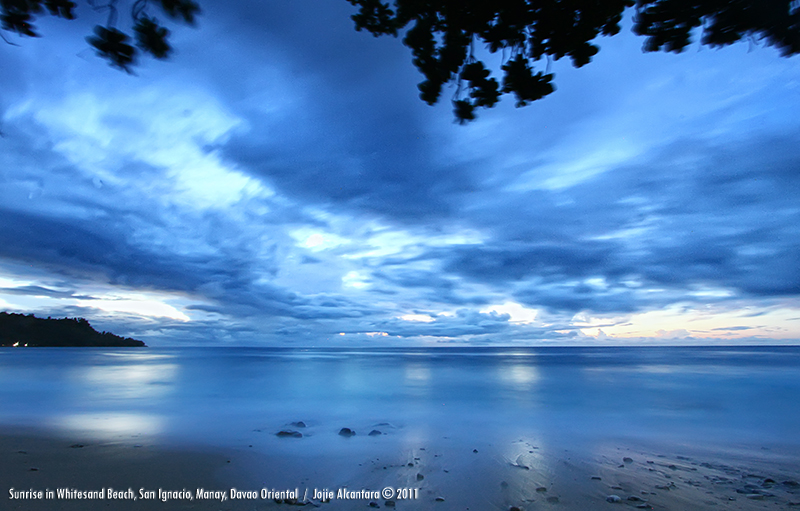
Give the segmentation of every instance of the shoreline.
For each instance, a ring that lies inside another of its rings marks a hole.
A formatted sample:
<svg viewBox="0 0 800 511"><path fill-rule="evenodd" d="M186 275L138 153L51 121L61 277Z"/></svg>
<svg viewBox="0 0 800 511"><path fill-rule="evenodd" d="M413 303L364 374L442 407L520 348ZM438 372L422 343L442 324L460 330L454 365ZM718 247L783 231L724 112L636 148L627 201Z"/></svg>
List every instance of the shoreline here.
<svg viewBox="0 0 800 511"><path fill-rule="evenodd" d="M0 436L0 479L5 510L51 510L56 500L58 509L182 509L213 510L294 509L300 504L325 510L366 509L370 507L433 510L519 510L641 509L676 510L733 509L737 510L800 509L800 468L794 455L769 450L717 452L696 447L621 440L610 440L589 450L537 445L526 439L500 444L480 440L469 444L445 438L416 442L374 442L343 454L342 449L312 453L302 439L286 438L280 452L261 452L243 443L241 449L179 444L144 437L103 441L76 434L64 436L33 429ZM85 492L112 489L116 491L153 491L153 500L80 499L10 499L9 489L19 492L70 489ZM374 498L385 487L407 490L414 500ZM300 502L276 502L273 492L298 489ZM243 494L232 500L230 493L233 488L254 494ZM195 498L200 487L209 493L207 499ZM166 501L159 500L163 492L176 492ZM192 500L178 498L184 489L191 494ZM342 490L358 498L342 499Z"/></svg>

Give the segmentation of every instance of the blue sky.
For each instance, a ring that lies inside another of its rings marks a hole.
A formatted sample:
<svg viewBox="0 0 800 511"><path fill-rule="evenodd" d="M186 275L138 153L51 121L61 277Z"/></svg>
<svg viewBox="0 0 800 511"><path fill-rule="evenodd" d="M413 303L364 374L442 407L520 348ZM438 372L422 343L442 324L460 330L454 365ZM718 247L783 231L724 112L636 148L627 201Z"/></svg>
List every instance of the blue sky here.
<svg viewBox="0 0 800 511"><path fill-rule="evenodd" d="M172 26L175 55L167 63L144 59L133 77L110 67L94 54L83 39L103 17L84 8L76 21L40 19L41 39L10 39L21 46L0 46L0 310L50 316L84 316L100 329L140 339L153 346L212 345L527 345L796 343L800 337L800 74L797 58L781 58L775 49L751 40L718 51L695 43L680 55L641 52L643 40L631 34L629 12L620 35L598 40L601 50L590 65L575 70L567 60L552 63L557 92L520 110L510 96L465 127L453 122L448 89L434 108L419 100L416 84L422 80L401 40L356 32L349 17L356 9L344 1L204 3L197 28ZM500 56L487 56L497 70Z"/></svg>

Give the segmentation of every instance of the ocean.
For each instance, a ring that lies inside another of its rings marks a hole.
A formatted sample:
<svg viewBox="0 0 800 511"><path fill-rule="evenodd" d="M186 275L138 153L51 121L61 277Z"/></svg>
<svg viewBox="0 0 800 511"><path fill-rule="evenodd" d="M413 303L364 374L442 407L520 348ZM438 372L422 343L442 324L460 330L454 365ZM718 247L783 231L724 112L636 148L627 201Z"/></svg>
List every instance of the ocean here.
<svg viewBox="0 0 800 511"><path fill-rule="evenodd" d="M7 431L30 427L65 436L77 434L109 440L136 442L144 439L226 446L246 444L257 450L275 451L293 440L274 435L283 429L301 432L311 449L334 450L343 444L331 441L344 426L353 430L360 439L377 430L385 440L400 445L436 437L477 444L525 439L533 444L581 446L616 439L723 448L766 449L800 452L800 347L584 347L578 348L433 348L325 349L256 348L145 348L141 349L21 348L0 350L0 425Z"/></svg>

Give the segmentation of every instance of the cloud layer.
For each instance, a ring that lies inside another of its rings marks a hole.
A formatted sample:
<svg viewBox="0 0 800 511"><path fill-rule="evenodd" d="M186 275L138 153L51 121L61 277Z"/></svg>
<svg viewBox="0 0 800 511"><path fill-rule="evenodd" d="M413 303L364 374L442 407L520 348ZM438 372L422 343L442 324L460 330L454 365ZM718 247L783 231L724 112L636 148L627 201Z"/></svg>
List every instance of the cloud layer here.
<svg viewBox="0 0 800 511"><path fill-rule="evenodd" d="M785 342L800 339L800 146L799 69L772 49L738 45L718 51L694 47L682 55L643 54L628 25L620 36L600 41L602 52L582 70L556 61L558 92L522 110L505 101L466 127L454 125L448 101L431 108L418 99L412 57L397 39L376 39L353 30L348 2L316 6L205 2L199 29L177 29L173 40L178 52L170 62L143 62L134 78L109 68L86 51L80 31L91 26L91 11L72 26L54 21L40 25L45 37L0 52L0 89L0 308L46 315L82 315L110 330L158 344L326 345L432 343Z"/></svg>

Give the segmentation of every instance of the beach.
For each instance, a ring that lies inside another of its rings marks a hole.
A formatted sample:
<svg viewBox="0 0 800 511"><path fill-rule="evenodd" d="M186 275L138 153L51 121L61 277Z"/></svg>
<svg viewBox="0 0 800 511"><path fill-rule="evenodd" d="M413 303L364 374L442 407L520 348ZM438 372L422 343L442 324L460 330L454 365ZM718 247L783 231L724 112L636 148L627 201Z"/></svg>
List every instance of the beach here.
<svg viewBox="0 0 800 511"><path fill-rule="evenodd" d="M795 403L800 391L800 348L620 349L329 350L219 349L125 351L120 349L11 350L0 356L0 425L1 508L15 510L152 509L245 510L311 508L334 510L389 508L431 510L521 510L654 509L658 510L759 509L796 509L800 501L800 414Z"/></svg>
<svg viewBox="0 0 800 511"><path fill-rule="evenodd" d="M648 451L642 446L609 444L591 453L581 450L543 448L521 439L506 446L476 440L468 445L445 438L405 447L373 437L329 435L329 441L340 444L327 452L308 451L301 438L284 438L289 445L282 455L257 452L247 445L223 449L208 446L172 447L140 438L134 441L98 441L87 438L45 437L38 431L0 437L0 478L4 483L4 509L16 510L63 509L171 509L230 510L316 508L334 510L380 508L448 510L579 509L647 509L680 510L726 509L749 510L772 509L800 509L800 472L793 456L761 449L757 452L722 453L693 451L687 446L662 445L661 449ZM48 490L55 492L50 499L31 494ZM388 487L394 494L385 499Z"/></svg>

